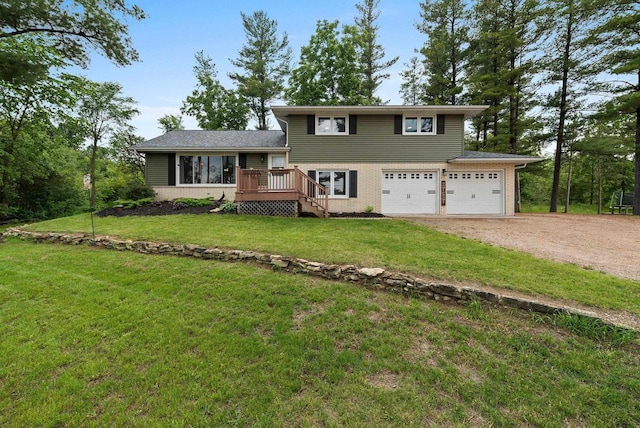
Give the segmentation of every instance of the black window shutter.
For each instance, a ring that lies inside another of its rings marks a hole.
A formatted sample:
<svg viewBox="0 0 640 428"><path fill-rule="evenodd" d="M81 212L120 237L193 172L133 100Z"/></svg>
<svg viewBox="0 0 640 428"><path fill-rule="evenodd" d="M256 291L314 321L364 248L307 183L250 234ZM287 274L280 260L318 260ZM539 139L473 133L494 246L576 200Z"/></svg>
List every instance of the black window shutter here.
<svg viewBox="0 0 640 428"><path fill-rule="evenodd" d="M247 167L247 154L245 153L240 153L239 156L239 167L242 169L246 169Z"/></svg>
<svg viewBox="0 0 640 428"><path fill-rule="evenodd" d="M437 134L444 134L445 132L445 115L437 115Z"/></svg>
<svg viewBox="0 0 640 428"><path fill-rule="evenodd" d="M357 171L355 170L350 170L349 173L349 197L352 198L356 198L357 196Z"/></svg>
<svg viewBox="0 0 640 428"><path fill-rule="evenodd" d="M315 134L315 115L307 115L307 134Z"/></svg>
<svg viewBox="0 0 640 428"><path fill-rule="evenodd" d="M394 134L402 134L402 115L395 115L394 120Z"/></svg>
<svg viewBox="0 0 640 428"><path fill-rule="evenodd" d="M307 174L311 179L316 180L316 171L314 170L309 170Z"/></svg>
<svg viewBox="0 0 640 428"><path fill-rule="evenodd" d="M354 135L357 134L357 115L350 115L349 118L349 133L350 135Z"/></svg>
<svg viewBox="0 0 640 428"><path fill-rule="evenodd" d="M171 186L175 186L176 184L176 154L174 153L169 153L167 157L168 157L168 185Z"/></svg>

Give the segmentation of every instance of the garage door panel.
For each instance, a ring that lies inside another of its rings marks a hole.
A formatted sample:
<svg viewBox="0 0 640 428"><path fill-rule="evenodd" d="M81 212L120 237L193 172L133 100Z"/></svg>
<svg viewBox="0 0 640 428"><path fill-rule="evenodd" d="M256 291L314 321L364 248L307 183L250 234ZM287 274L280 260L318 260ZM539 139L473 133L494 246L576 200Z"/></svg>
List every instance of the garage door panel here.
<svg viewBox="0 0 640 428"><path fill-rule="evenodd" d="M432 214L436 212L437 204L437 173L433 171L395 171L391 172L384 172L382 179L382 213L387 214Z"/></svg>
<svg viewBox="0 0 640 428"><path fill-rule="evenodd" d="M473 171L467 172L449 172L447 175L447 198L446 202L447 214L503 214L504 210L504 185L501 172Z"/></svg>

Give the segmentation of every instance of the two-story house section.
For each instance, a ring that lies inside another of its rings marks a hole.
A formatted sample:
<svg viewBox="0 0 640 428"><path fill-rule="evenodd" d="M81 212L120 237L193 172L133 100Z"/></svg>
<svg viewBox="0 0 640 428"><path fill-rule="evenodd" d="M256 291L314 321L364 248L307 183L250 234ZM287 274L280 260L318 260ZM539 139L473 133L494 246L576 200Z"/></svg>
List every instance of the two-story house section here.
<svg viewBox="0 0 640 428"><path fill-rule="evenodd" d="M487 106L272 106L280 131L174 131L133 147L146 155L147 181L158 193L159 200L180 197L220 197L223 191L229 200L235 195L241 212L297 216L301 211L309 211L321 216L333 212L359 212L370 210L389 215L485 215L510 216L514 214L516 169L541 159L515 155L464 151L464 121L483 111Z"/></svg>

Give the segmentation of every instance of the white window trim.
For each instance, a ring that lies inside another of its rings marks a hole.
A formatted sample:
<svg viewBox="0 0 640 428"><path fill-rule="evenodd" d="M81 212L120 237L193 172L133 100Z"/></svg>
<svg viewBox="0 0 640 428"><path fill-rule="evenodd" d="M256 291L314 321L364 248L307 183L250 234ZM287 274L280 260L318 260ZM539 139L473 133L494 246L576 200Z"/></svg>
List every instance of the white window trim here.
<svg viewBox="0 0 640 428"><path fill-rule="evenodd" d="M232 188L237 186L238 177L237 176L237 168L239 165L239 154L237 153L194 152L192 153L176 153L176 166L175 187L205 188L217 187ZM192 184L184 183L180 183L181 174L180 165L180 158L183 156L235 156L234 174L236 183L232 184L218 183L196 183Z"/></svg>
<svg viewBox="0 0 640 428"><path fill-rule="evenodd" d="M345 114L343 115L339 114L329 115L321 115L315 114L315 135L326 136L334 136L338 135L342 136L345 135L349 135L349 115ZM319 132L319 127L318 120L321 118L330 118L331 127L330 125L331 132ZM345 122L345 132L333 132L333 125L336 118L344 118Z"/></svg>
<svg viewBox="0 0 640 428"><path fill-rule="evenodd" d="M328 197L331 199L349 199L350 189L349 175L349 170L337 169L318 169L316 172L316 178L319 183L319 177L321 172L327 172L331 173L331 182L333 182L333 174L336 172L345 172L345 195L333 195L333 186L328 187Z"/></svg>
<svg viewBox="0 0 640 428"><path fill-rule="evenodd" d="M436 135L437 131L437 115L420 115L418 114L414 115L408 114L403 115L402 128L402 135ZM432 118L432 132L421 132L421 118ZM417 118L417 128L416 132L406 132L406 120L409 118Z"/></svg>

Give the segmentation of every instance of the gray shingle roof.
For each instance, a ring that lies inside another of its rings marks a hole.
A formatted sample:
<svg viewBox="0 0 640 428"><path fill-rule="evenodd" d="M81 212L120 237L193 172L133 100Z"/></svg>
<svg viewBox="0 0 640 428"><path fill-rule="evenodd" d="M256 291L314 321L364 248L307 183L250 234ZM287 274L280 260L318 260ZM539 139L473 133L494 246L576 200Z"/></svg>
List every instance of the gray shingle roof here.
<svg viewBox="0 0 640 428"><path fill-rule="evenodd" d="M168 149L172 150L187 149L216 149L239 148L284 148L286 145L286 138L284 132L275 130L265 131L250 130L234 131L182 130L171 131L163 135L154 138L132 147L134 149L142 152L151 150Z"/></svg>
<svg viewBox="0 0 640 428"><path fill-rule="evenodd" d="M477 151L473 151L465 150L463 155L455 159L515 159L519 158L526 159L531 159L533 156L518 155L503 153L483 152Z"/></svg>
<svg viewBox="0 0 640 428"><path fill-rule="evenodd" d="M499 161L521 162L527 163L536 162L544 159L535 156L519 155L503 153L484 152L465 150L463 155L449 160L449 162L455 162L490 161L494 160Z"/></svg>

